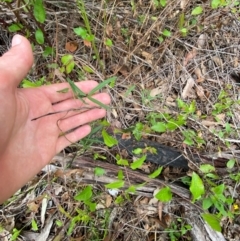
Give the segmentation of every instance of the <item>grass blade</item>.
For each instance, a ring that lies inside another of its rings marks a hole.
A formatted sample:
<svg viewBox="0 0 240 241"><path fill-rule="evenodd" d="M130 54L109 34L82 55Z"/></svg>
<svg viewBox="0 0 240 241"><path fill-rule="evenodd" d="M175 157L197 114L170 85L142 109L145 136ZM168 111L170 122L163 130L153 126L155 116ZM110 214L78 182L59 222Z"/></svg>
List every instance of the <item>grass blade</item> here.
<svg viewBox="0 0 240 241"><path fill-rule="evenodd" d="M79 89L73 81L68 78L67 77L67 82L68 82L73 92L75 97L82 100L81 101L86 104L86 103L83 99L83 97L86 97L86 94Z"/></svg>
<svg viewBox="0 0 240 241"><path fill-rule="evenodd" d="M110 107L106 105L99 101L95 99L90 96L86 97L94 103L98 105L104 109L108 110L109 108Z"/></svg>
<svg viewBox="0 0 240 241"><path fill-rule="evenodd" d="M114 76L114 77L109 78L105 80L98 85L89 92L88 96L91 96L96 92L104 87L111 82L115 81L117 77Z"/></svg>

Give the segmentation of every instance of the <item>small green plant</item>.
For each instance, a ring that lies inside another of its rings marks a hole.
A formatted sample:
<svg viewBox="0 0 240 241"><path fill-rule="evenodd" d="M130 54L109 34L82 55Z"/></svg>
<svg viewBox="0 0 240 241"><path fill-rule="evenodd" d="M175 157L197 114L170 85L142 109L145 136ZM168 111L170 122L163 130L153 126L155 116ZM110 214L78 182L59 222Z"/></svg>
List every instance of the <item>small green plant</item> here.
<svg viewBox="0 0 240 241"><path fill-rule="evenodd" d="M172 222L169 228L165 229L169 234L169 237L171 241L177 241L189 231L192 229L191 225L185 224L185 223L182 218L178 218L175 222Z"/></svg>

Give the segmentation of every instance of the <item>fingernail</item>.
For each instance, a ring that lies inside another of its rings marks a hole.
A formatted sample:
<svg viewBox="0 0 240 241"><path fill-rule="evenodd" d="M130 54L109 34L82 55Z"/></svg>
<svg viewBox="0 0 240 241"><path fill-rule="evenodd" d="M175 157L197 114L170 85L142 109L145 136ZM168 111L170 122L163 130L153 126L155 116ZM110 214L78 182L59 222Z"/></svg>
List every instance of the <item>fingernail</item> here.
<svg viewBox="0 0 240 241"><path fill-rule="evenodd" d="M22 36L17 34L15 35L14 36L12 40L12 46L15 46L20 44L22 40Z"/></svg>

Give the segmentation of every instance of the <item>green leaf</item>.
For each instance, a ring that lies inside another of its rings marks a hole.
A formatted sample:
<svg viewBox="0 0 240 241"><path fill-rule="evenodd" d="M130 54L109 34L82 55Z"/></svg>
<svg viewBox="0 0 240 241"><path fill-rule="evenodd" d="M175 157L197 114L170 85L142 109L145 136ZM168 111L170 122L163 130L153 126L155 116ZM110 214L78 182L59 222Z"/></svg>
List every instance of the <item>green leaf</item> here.
<svg viewBox="0 0 240 241"><path fill-rule="evenodd" d="M213 204L212 200L210 199L212 198L207 198L203 200L202 206L204 210L206 210L210 208Z"/></svg>
<svg viewBox="0 0 240 241"><path fill-rule="evenodd" d="M81 38L85 40L88 33L86 29L81 27L77 27L79 28L75 28L73 29L76 34L81 37L83 37Z"/></svg>
<svg viewBox="0 0 240 241"><path fill-rule="evenodd" d="M66 72L67 74L71 73L74 68L75 64L74 60L73 62L72 60L70 63L66 65Z"/></svg>
<svg viewBox="0 0 240 241"><path fill-rule="evenodd" d="M44 50L43 55L43 57L48 57L50 55L54 55L54 49L51 47L47 46Z"/></svg>
<svg viewBox="0 0 240 241"><path fill-rule="evenodd" d="M143 149L141 148L137 148L133 150L132 153L136 155L138 155L142 153L143 151Z"/></svg>
<svg viewBox="0 0 240 241"><path fill-rule="evenodd" d="M56 220L55 222L58 227L62 227L63 226L63 222L59 220Z"/></svg>
<svg viewBox="0 0 240 241"><path fill-rule="evenodd" d="M221 0L212 0L211 5L212 8L214 9L218 8L221 4Z"/></svg>
<svg viewBox="0 0 240 241"><path fill-rule="evenodd" d="M106 188L109 189L116 189L120 188L124 186L124 181L122 180L118 180L118 181L111 183L105 185Z"/></svg>
<svg viewBox="0 0 240 241"><path fill-rule="evenodd" d="M220 232L221 232L221 228L220 221L216 215L210 214L204 213L206 214L201 214L201 215L203 218L213 230Z"/></svg>
<svg viewBox="0 0 240 241"><path fill-rule="evenodd" d="M56 91L59 93L67 93L69 90L69 88L65 88L60 90Z"/></svg>
<svg viewBox="0 0 240 241"><path fill-rule="evenodd" d="M115 82L117 78L117 77L114 76L114 77L109 78L105 80L99 84L89 92L88 96L91 96L95 93L100 90L104 87L110 83Z"/></svg>
<svg viewBox="0 0 240 241"><path fill-rule="evenodd" d="M8 27L9 32L16 32L22 29L23 27L23 25L18 23L18 24L15 23L11 25Z"/></svg>
<svg viewBox="0 0 240 241"><path fill-rule="evenodd" d="M37 29L35 33L35 38L38 44L44 44L44 36L42 31L40 30L42 29Z"/></svg>
<svg viewBox="0 0 240 241"><path fill-rule="evenodd" d="M162 133L166 131L166 124L162 122L157 122L156 124L151 127L151 129L157 132L158 132Z"/></svg>
<svg viewBox="0 0 240 241"><path fill-rule="evenodd" d="M132 163L131 163L130 167L132 168L130 169L136 170L134 169L140 168L146 159L147 156L145 155L143 156Z"/></svg>
<svg viewBox="0 0 240 241"><path fill-rule="evenodd" d="M160 0L160 5L163 7L165 7L167 2L166 0Z"/></svg>
<svg viewBox="0 0 240 241"><path fill-rule="evenodd" d="M91 97L92 96L87 96L87 98L97 105L103 108L104 109L108 110L110 107L104 104L96 99Z"/></svg>
<svg viewBox="0 0 240 241"><path fill-rule="evenodd" d="M67 65L73 60L73 55L69 54L65 54L67 55L62 56L61 60L62 64L66 66Z"/></svg>
<svg viewBox="0 0 240 241"><path fill-rule="evenodd" d="M33 232L34 231L37 231L38 229L37 223L36 222L34 218L33 218L31 223L32 227Z"/></svg>
<svg viewBox="0 0 240 241"><path fill-rule="evenodd" d="M201 196L202 195L205 193L205 188L202 180L197 173L193 172L192 174L192 178L190 188L190 192L191 192L193 196L193 200L191 201L195 202L195 200L198 200Z"/></svg>
<svg viewBox="0 0 240 241"><path fill-rule="evenodd" d="M14 227L11 239L11 241L15 241L18 237L20 234L21 230L19 230L15 228Z"/></svg>
<svg viewBox="0 0 240 241"><path fill-rule="evenodd" d="M123 180L124 179L124 175L122 170L119 170L118 173L118 178L119 180Z"/></svg>
<svg viewBox="0 0 240 241"><path fill-rule="evenodd" d="M172 193L170 187L167 186L163 188L155 195L155 199L156 198L162 202L169 202L172 198Z"/></svg>
<svg viewBox="0 0 240 241"><path fill-rule="evenodd" d="M67 82L68 82L74 94L75 98L78 98L82 100L84 104L85 103L86 105L86 103L83 98L84 97L86 97L86 94L79 89L73 81L68 78L67 77Z"/></svg>
<svg viewBox="0 0 240 241"><path fill-rule="evenodd" d="M125 166L129 166L128 160L120 158L118 159L117 160L117 164L120 165Z"/></svg>
<svg viewBox="0 0 240 241"><path fill-rule="evenodd" d="M161 174L163 167L159 167L159 168L149 175L147 176L150 178L155 178Z"/></svg>
<svg viewBox="0 0 240 241"><path fill-rule="evenodd" d="M162 33L165 37L170 37L171 36L171 32L169 30L165 29L164 29Z"/></svg>
<svg viewBox="0 0 240 241"><path fill-rule="evenodd" d="M86 188L76 195L74 197L75 200L78 201L85 201L89 200L92 196L92 188L91 186L87 186Z"/></svg>
<svg viewBox="0 0 240 241"><path fill-rule="evenodd" d="M118 141L107 133L105 129L102 130L102 134L104 141L105 145L108 145L106 146L111 147L118 144Z"/></svg>
<svg viewBox="0 0 240 241"><path fill-rule="evenodd" d="M94 174L97 176L103 176L105 172L105 170L104 169L99 167L95 167L94 170Z"/></svg>
<svg viewBox="0 0 240 241"><path fill-rule="evenodd" d="M107 38L105 41L105 45L109 47L112 47L113 45L113 43L111 39Z"/></svg>
<svg viewBox="0 0 240 241"><path fill-rule="evenodd" d="M202 13L203 12L203 8L201 6L197 6L199 7L196 7L192 10L191 15L198 15Z"/></svg>
<svg viewBox="0 0 240 241"><path fill-rule="evenodd" d="M43 2L42 0L35 0L34 5L34 9L33 14L36 20L41 23L44 23L46 16L46 12L44 7Z"/></svg>
<svg viewBox="0 0 240 241"><path fill-rule="evenodd" d="M235 159L230 159L227 163L227 168L232 169L234 166L236 162Z"/></svg>
<svg viewBox="0 0 240 241"><path fill-rule="evenodd" d="M215 195L219 195L223 194L223 193L225 189L225 185L223 184L221 184L215 187L212 187L211 190ZM224 198L225 200L225 197Z"/></svg>
<svg viewBox="0 0 240 241"><path fill-rule="evenodd" d="M91 74L95 72L91 69L93 68L88 67L90 66L84 65L83 68L84 72L85 70L86 72Z"/></svg>
<svg viewBox="0 0 240 241"><path fill-rule="evenodd" d="M201 172L206 173L214 172L215 171L215 167L209 164L203 164L199 166L201 167L200 168Z"/></svg>

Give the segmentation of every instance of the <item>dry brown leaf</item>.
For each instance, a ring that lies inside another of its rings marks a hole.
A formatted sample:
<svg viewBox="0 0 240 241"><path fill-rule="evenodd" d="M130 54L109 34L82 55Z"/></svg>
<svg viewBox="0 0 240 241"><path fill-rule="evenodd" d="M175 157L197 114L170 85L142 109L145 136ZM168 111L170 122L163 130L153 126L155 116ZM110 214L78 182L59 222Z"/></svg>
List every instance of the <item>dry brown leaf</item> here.
<svg viewBox="0 0 240 241"><path fill-rule="evenodd" d="M105 204L107 208L111 206L110 205L112 204L112 202L113 199L111 195L106 195L106 197Z"/></svg>
<svg viewBox="0 0 240 241"><path fill-rule="evenodd" d="M196 82L199 83L204 81L204 77L203 76L200 68L196 68L194 71L197 77L197 78Z"/></svg>
<svg viewBox="0 0 240 241"><path fill-rule="evenodd" d="M128 133L123 133L122 135L122 139L131 139L131 133L130 132Z"/></svg>
<svg viewBox="0 0 240 241"><path fill-rule="evenodd" d="M204 90L202 86L197 85L196 88L196 92L198 96L202 101L206 100Z"/></svg>
<svg viewBox="0 0 240 241"><path fill-rule="evenodd" d="M109 38L110 37L112 36L113 28L111 24L108 24L106 27L106 34Z"/></svg>
<svg viewBox="0 0 240 241"><path fill-rule="evenodd" d="M200 49L204 48L207 37L206 34L201 34L198 39L197 42L197 43L198 48L202 48Z"/></svg>
<svg viewBox="0 0 240 241"><path fill-rule="evenodd" d="M65 44L65 49L70 52L72 53L76 51L78 48L78 44L74 41L70 41Z"/></svg>
<svg viewBox="0 0 240 241"><path fill-rule="evenodd" d="M39 204L38 204L34 202L31 202L27 204L28 208L31 212L37 213L39 208Z"/></svg>
<svg viewBox="0 0 240 241"><path fill-rule="evenodd" d="M188 1L189 0L181 0L180 4L180 8L183 9L185 9L186 5Z"/></svg>
<svg viewBox="0 0 240 241"><path fill-rule="evenodd" d="M223 113L216 115L217 120L222 121L224 121L225 120L225 116L227 116Z"/></svg>
<svg viewBox="0 0 240 241"><path fill-rule="evenodd" d="M195 83L194 79L193 78L189 78L187 81L187 84L185 86L181 95L182 99L186 99L190 94L190 91L191 93L193 87Z"/></svg>
<svg viewBox="0 0 240 241"><path fill-rule="evenodd" d="M207 120L203 120L201 123L202 125L207 126L214 126L219 124L219 123L212 121Z"/></svg>
<svg viewBox="0 0 240 241"><path fill-rule="evenodd" d="M158 87L153 89L150 91L150 96L153 97L154 97L162 93L163 93L163 88L162 87Z"/></svg>
<svg viewBox="0 0 240 241"><path fill-rule="evenodd" d="M141 54L146 60L152 60L153 59L153 55L152 54L145 51L142 51Z"/></svg>
<svg viewBox="0 0 240 241"><path fill-rule="evenodd" d="M216 56L213 56L212 59L217 66L222 67L223 67L223 64L222 59Z"/></svg>
<svg viewBox="0 0 240 241"><path fill-rule="evenodd" d="M158 202L158 212L159 220L161 221L162 220L162 216L163 212L162 213L163 209L163 203L162 202Z"/></svg>
<svg viewBox="0 0 240 241"><path fill-rule="evenodd" d="M186 57L185 57L183 62L183 66L186 66L190 60L191 60L196 57L197 53L197 51L198 50L194 49L193 50L187 53Z"/></svg>
<svg viewBox="0 0 240 241"><path fill-rule="evenodd" d="M92 45L90 41L85 40L83 41L84 45L85 46L91 48L92 46Z"/></svg>

